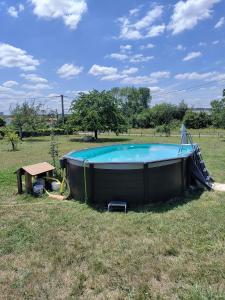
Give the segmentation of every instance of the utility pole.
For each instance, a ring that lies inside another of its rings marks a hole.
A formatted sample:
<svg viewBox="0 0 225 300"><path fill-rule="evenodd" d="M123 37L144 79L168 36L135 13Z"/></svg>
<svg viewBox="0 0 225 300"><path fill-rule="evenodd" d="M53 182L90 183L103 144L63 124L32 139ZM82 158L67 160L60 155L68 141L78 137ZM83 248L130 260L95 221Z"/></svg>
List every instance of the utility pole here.
<svg viewBox="0 0 225 300"><path fill-rule="evenodd" d="M61 99L62 114L62 122L64 125L65 121L64 108L64 96L62 95L60 95Z"/></svg>

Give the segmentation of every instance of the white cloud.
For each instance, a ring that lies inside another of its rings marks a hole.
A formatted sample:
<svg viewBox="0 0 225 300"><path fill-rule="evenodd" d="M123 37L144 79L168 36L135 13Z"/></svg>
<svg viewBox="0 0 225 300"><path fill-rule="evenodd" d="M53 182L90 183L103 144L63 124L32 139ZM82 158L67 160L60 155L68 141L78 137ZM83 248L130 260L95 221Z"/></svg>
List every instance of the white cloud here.
<svg viewBox="0 0 225 300"><path fill-rule="evenodd" d="M126 45L121 45L120 48L121 52L126 52L129 51L127 52L131 51L132 47L132 46L128 44Z"/></svg>
<svg viewBox="0 0 225 300"><path fill-rule="evenodd" d="M172 34L177 34L182 32L193 28L201 21L207 19L211 17L213 11L212 9L215 4L221 1L219 0L192 0L182 1L183 0L179 1L175 4L173 13L171 17L171 20L168 26L168 29L172 31Z"/></svg>
<svg viewBox="0 0 225 300"><path fill-rule="evenodd" d="M137 73L138 72L138 68L130 68L119 71L117 68L112 67L108 67L97 65L93 65L89 71L89 74L91 74L97 77L99 77L100 80L115 81L119 80L121 84L142 85L151 85L157 83L160 79L164 78L168 78L170 76L170 72L166 71L160 71L154 72L148 75L138 75L134 76L133 74Z"/></svg>
<svg viewBox="0 0 225 300"><path fill-rule="evenodd" d="M146 44L148 45L141 45L140 48L141 50L146 49L151 49L155 47L155 45L151 43Z"/></svg>
<svg viewBox="0 0 225 300"><path fill-rule="evenodd" d="M212 42L213 45L217 45L219 42L219 40L216 40Z"/></svg>
<svg viewBox="0 0 225 300"><path fill-rule="evenodd" d="M37 90L35 91L42 90L51 89L51 86L47 84L43 83L39 83L35 84L24 84L23 83L22 88L33 90Z"/></svg>
<svg viewBox="0 0 225 300"><path fill-rule="evenodd" d="M193 73L183 73L175 75L175 79L182 80L204 80L209 78L212 74L211 72L205 73L191 72Z"/></svg>
<svg viewBox="0 0 225 300"><path fill-rule="evenodd" d="M11 88L3 86L0 85L0 92L3 93L7 93L11 91Z"/></svg>
<svg viewBox="0 0 225 300"><path fill-rule="evenodd" d="M170 72L168 71L156 71L158 72L153 72L151 73L151 77L157 79L165 78L169 78L170 76Z"/></svg>
<svg viewBox="0 0 225 300"><path fill-rule="evenodd" d="M155 37L160 35L164 32L166 27L165 24L160 24L162 25L156 25L151 27L147 34L148 37Z"/></svg>
<svg viewBox="0 0 225 300"><path fill-rule="evenodd" d="M96 76L101 76L105 75L105 76L109 75L113 75L117 74L118 70L117 68L111 67L102 66L95 64L94 64L89 71L89 74Z"/></svg>
<svg viewBox="0 0 225 300"><path fill-rule="evenodd" d="M20 12L24 11L24 5L20 4L19 3L18 8L14 6L10 6L7 10L7 13L12 17L17 18Z"/></svg>
<svg viewBox="0 0 225 300"><path fill-rule="evenodd" d="M112 59L115 59L121 61L128 59L130 57L128 55L121 53L113 53L108 56L108 57Z"/></svg>
<svg viewBox="0 0 225 300"><path fill-rule="evenodd" d="M76 76L82 72L83 71L83 67L76 66L72 64L65 64L61 66L57 71L57 73L61 78L70 79Z"/></svg>
<svg viewBox="0 0 225 300"><path fill-rule="evenodd" d="M128 61L132 63L140 63L149 61L155 58L153 57L155 56L145 56L142 54L135 54L135 55L120 53L113 53L111 54L105 57L107 57L113 59L115 59L121 61Z"/></svg>
<svg viewBox="0 0 225 300"><path fill-rule="evenodd" d="M19 4L19 10L20 12L25 10L23 9L25 9L23 4Z"/></svg>
<svg viewBox="0 0 225 300"><path fill-rule="evenodd" d="M196 80L213 81L218 81L225 80L225 73L221 73L214 71L215 72L198 73L199 72L183 73L177 74L175 75L175 79L182 80Z"/></svg>
<svg viewBox="0 0 225 300"><path fill-rule="evenodd" d="M120 74L119 73L115 74L108 75L101 77L100 81L101 80L108 81L114 81L119 80L126 77L126 75L124 74Z"/></svg>
<svg viewBox="0 0 225 300"><path fill-rule="evenodd" d="M127 69L126 69L122 71L122 74L129 75L133 74L138 72L138 68L132 67Z"/></svg>
<svg viewBox="0 0 225 300"><path fill-rule="evenodd" d="M33 9L34 14L41 18L50 19L55 19L62 18L64 22L64 24L70 28L71 29L75 30L82 17L82 16L87 10L87 5L85 0L30 0L30 1L34 6L34 11Z"/></svg>
<svg viewBox="0 0 225 300"><path fill-rule="evenodd" d="M216 24L215 24L214 28L217 29L223 26L225 22L225 18L223 17L222 16Z"/></svg>
<svg viewBox="0 0 225 300"><path fill-rule="evenodd" d="M127 40L137 40L142 38L142 37L141 33L130 25L130 23L129 19L125 17L122 17L118 19L118 20L120 24L120 34L119 38Z"/></svg>
<svg viewBox="0 0 225 300"><path fill-rule="evenodd" d="M178 45L177 45L176 49L180 51L182 51L186 50L186 46L185 48L184 46L180 44Z"/></svg>
<svg viewBox="0 0 225 300"><path fill-rule="evenodd" d="M3 87L10 88L15 86L18 85L18 82L11 80L9 81L7 81L2 84Z"/></svg>
<svg viewBox="0 0 225 300"><path fill-rule="evenodd" d="M155 21L159 18L160 18L163 12L163 6L161 5L155 5L154 7L147 11L147 12L144 17L140 19L135 21L131 20L134 14L130 13L129 17L122 17L118 19L118 20L120 24L120 34L119 38L127 40L136 40L144 38L149 37L147 34L151 33L151 30L154 35L154 36L158 35L163 32L162 27L157 27L163 25L153 26L152 26Z"/></svg>
<svg viewBox="0 0 225 300"><path fill-rule="evenodd" d="M21 74L20 76L25 79L34 83L46 83L49 81L46 79L41 77L36 74Z"/></svg>
<svg viewBox="0 0 225 300"><path fill-rule="evenodd" d="M145 56L142 54L137 54L132 56L131 56L129 60L131 63L138 63L147 62L155 58L153 57L155 56Z"/></svg>
<svg viewBox="0 0 225 300"><path fill-rule="evenodd" d="M149 25L153 24L156 19L157 19L162 15L163 11L163 7L162 5L158 5L153 8L154 9L149 10L145 16L134 24L133 25L137 30L144 29L148 28L149 26Z"/></svg>
<svg viewBox="0 0 225 300"><path fill-rule="evenodd" d="M131 9L129 12L129 13L131 16L135 16L138 15L138 14L140 10L140 8L134 8L136 9Z"/></svg>
<svg viewBox="0 0 225 300"><path fill-rule="evenodd" d="M141 85L152 84L157 83L157 80L153 78L150 77L152 76L133 76L129 77L125 77L121 82L124 84L137 85Z"/></svg>
<svg viewBox="0 0 225 300"><path fill-rule="evenodd" d="M191 52L186 55L183 59L183 61L188 61L201 56L202 54L202 53L198 51L199 52Z"/></svg>
<svg viewBox="0 0 225 300"><path fill-rule="evenodd" d="M162 92L163 90L163 89L157 86L150 86L149 88L152 94L153 93Z"/></svg>
<svg viewBox="0 0 225 300"><path fill-rule="evenodd" d="M38 60L34 59L32 55L28 55L26 51L8 44L0 43L0 67L14 68L16 67L21 69L25 71L28 71L35 70L38 65L40 64Z"/></svg>

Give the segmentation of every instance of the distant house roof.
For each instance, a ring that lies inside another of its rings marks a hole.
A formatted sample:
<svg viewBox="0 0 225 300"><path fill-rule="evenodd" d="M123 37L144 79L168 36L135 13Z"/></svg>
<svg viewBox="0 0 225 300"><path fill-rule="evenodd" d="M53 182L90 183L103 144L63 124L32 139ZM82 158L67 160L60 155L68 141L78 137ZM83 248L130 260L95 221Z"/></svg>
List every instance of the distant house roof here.
<svg viewBox="0 0 225 300"><path fill-rule="evenodd" d="M44 163L39 163L32 165L25 166L18 169L17 171L21 170L26 172L33 176L47 172L51 171L55 169L55 167L50 164L46 162L42 162Z"/></svg>

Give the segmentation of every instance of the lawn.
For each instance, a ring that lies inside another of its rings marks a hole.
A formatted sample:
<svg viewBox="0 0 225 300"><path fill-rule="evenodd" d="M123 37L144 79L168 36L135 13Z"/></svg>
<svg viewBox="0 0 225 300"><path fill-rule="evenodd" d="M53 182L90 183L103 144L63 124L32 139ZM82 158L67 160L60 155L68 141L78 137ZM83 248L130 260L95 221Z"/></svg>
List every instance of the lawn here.
<svg viewBox="0 0 225 300"><path fill-rule="evenodd" d="M19 151L11 152L8 145L0 140L0 295L0 299L148 299L225 299L225 193L209 192L189 194L180 202L172 202L159 206L153 206L145 211L130 212L126 215L122 213L99 212L81 203L74 201L58 202L45 197L37 199L24 195L20 196L16 195L16 178L14 172L19 166L49 160L49 137L39 137L25 140L19 147ZM205 161L216 181L225 183L225 139L214 137L197 137L193 140L200 144ZM63 136L59 138L60 155L72 150L115 142L119 143L128 142L179 142L178 137L166 138L162 137L126 136L119 137L109 136L101 136L101 142L88 144L80 142L79 137Z"/></svg>

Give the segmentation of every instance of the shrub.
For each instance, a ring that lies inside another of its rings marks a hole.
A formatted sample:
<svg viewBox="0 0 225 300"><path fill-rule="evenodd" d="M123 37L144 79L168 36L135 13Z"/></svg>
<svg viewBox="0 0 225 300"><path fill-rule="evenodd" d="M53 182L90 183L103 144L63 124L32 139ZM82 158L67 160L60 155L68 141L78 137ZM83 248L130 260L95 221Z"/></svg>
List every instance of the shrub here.
<svg viewBox="0 0 225 300"><path fill-rule="evenodd" d="M163 134L165 134L167 137L170 136L171 130L171 128L169 124L164 124L156 127L156 132Z"/></svg>
<svg viewBox="0 0 225 300"><path fill-rule="evenodd" d="M184 119L184 123L187 128L197 129L204 128L205 128L212 124L211 120L211 116L204 112L200 112L200 113L192 111L193 110L188 110L185 114Z"/></svg>
<svg viewBox="0 0 225 300"><path fill-rule="evenodd" d="M1 116L0 118L0 127L2 127L6 125L5 121Z"/></svg>

